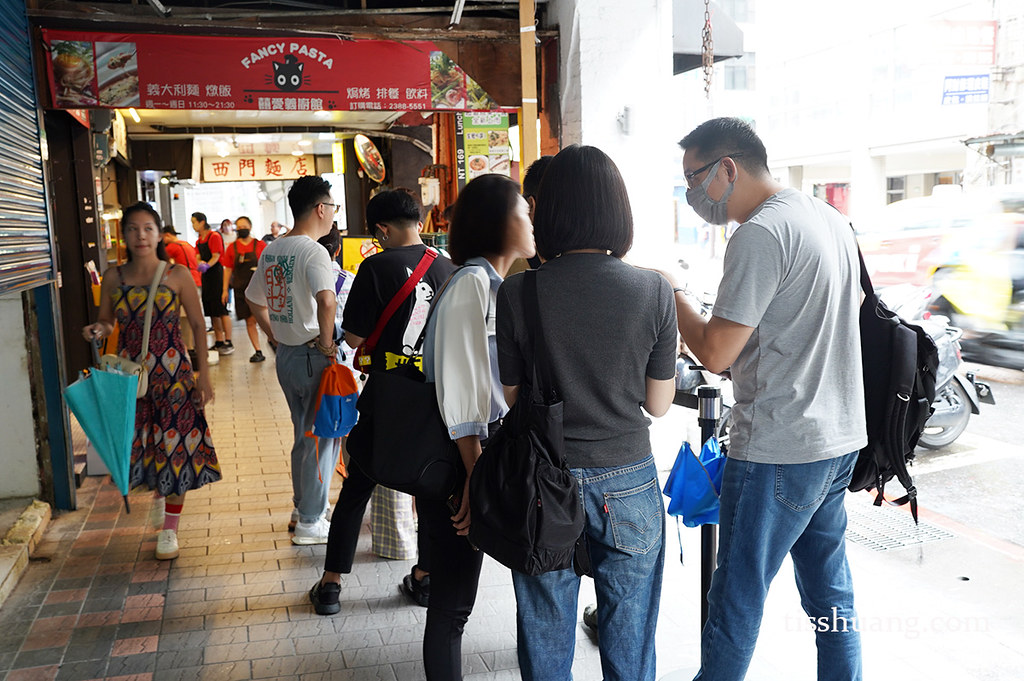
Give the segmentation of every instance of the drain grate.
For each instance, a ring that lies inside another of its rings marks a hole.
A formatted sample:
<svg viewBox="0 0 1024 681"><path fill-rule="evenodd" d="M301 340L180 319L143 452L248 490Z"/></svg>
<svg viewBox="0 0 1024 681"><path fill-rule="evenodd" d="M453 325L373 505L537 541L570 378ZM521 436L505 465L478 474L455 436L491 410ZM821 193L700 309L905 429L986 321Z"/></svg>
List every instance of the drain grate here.
<svg viewBox="0 0 1024 681"><path fill-rule="evenodd" d="M846 535L848 540L879 552L894 550L924 543L954 538L952 533L922 521L916 525L911 515L905 511L887 507L862 506L858 504L847 504L848 525Z"/></svg>

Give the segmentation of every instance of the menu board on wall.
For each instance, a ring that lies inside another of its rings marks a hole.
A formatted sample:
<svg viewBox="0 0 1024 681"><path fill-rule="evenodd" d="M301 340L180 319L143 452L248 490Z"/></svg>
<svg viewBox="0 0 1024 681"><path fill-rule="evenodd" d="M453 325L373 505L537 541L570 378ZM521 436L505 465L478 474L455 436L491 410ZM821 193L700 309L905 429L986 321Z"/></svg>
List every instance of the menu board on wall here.
<svg viewBox="0 0 1024 681"><path fill-rule="evenodd" d="M46 65L53 104L60 109L141 107L146 109L319 111L422 110L497 110L498 104L430 41L347 40L307 37L235 37L83 32L42 29L44 44L49 55Z"/></svg>
<svg viewBox="0 0 1024 681"><path fill-rule="evenodd" d="M469 181L480 175L489 174L499 174L511 177L512 164L509 134L509 114L501 112L475 112L456 115L456 152L458 185L460 189Z"/></svg>

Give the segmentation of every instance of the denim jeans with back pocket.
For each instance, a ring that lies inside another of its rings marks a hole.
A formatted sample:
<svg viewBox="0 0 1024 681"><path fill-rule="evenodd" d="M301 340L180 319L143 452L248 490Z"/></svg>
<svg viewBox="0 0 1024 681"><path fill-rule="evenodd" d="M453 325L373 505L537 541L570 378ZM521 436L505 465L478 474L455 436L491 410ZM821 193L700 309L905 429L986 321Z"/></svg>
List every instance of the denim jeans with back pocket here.
<svg viewBox="0 0 1024 681"><path fill-rule="evenodd" d="M604 680L609 681L652 681L655 677L655 630L658 617L664 559L664 507L653 456L621 467L571 469L578 482L586 514L586 536L593 565L598 611L599 644ZM571 568L532 577L512 572L517 602L518 654L523 681L566 681L571 679L578 614L579 578Z"/></svg>

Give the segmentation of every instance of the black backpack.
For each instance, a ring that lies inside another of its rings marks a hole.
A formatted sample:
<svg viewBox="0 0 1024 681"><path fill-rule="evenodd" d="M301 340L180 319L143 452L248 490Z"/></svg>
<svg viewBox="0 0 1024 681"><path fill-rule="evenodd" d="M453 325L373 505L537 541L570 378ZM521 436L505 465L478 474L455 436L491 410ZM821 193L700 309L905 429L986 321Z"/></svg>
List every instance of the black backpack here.
<svg viewBox="0 0 1024 681"><path fill-rule="evenodd" d="M579 544L577 573L587 570L588 557L581 538L584 530L584 513L575 478L568 469L565 459L562 423L563 404L554 388L539 316L535 270L526 270L524 279L523 300L528 331L533 334L535 383L539 398L528 385L522 386L517 400L485 447L474 468L470 480L469 500L471 511L469 538L472 544L508 568L532 576L571 566Z"/></svg>
<svg viewBox="0 0 1024 681"><path fill-rule="evenodd" d="M861 284L865 297L860 310L860 325L868 444L860 451L848 489L852 491L877 490L874 505L879 506L884 502L901 507L909 502L913 519L917 521L917 492L908 469L914 458L914 451L925 424L933 410L938 362L938 351L933 339L919 326L908 323L881 302L872 285L865 266L863 256L860 252ZM884 486L895 476L907 493L896 501L886 501L883 497Z"/></svg>

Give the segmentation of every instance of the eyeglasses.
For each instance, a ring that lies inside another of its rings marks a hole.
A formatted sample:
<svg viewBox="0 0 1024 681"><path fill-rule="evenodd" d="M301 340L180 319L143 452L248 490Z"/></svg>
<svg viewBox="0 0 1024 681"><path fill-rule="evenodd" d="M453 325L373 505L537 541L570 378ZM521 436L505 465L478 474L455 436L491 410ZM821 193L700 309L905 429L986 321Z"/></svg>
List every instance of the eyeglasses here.
<svg viewBox="0 0 1024 681"><path fill-rule="evenodd" d="M696 177L727 157L732 158L737 158L742 156L742 153L737 153L735 154L728 154L720 157L711 162L706 164L695 170L687 173L684 172L684 178L686 179L688 188L693 188L693 182Z"/></svg>
<svg viewBox="0 0 1024 681"><path fill-rule="evenodd" d="M335 215L340 211L341 205L332 203L321 202L320 206L321 205L327 206L332 208Z"/></svg>

